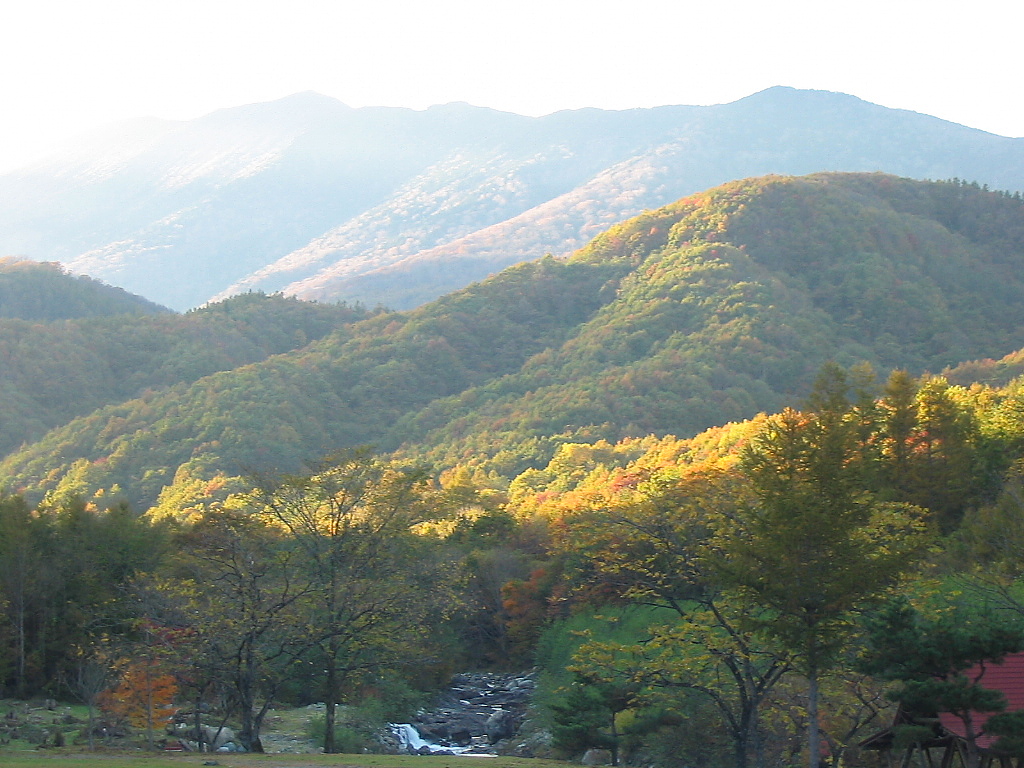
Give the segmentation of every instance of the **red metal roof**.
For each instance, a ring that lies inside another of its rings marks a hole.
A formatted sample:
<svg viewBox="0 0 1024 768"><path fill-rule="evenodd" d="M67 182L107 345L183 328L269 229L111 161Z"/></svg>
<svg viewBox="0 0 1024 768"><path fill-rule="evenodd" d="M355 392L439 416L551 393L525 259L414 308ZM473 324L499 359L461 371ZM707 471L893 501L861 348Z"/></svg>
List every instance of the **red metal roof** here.
<svg viewBox="0 0 1024 768"><path fill-rule="evenodd" d="M985 688L997 690L1003 693L1007 701L1007 711L1024 710L1024 652L1007 655L1001 663L986 662L966 670L963 674L970 680L975 680ZM961 719L950 713L940 713L939 717L943 728L961 737L965 737L965 725ZM991 713L972 713L973 727L976 733L982 730ZM977 741L978 746L983 749L990 747L996 738L990 735L982 735Z"/></svg>

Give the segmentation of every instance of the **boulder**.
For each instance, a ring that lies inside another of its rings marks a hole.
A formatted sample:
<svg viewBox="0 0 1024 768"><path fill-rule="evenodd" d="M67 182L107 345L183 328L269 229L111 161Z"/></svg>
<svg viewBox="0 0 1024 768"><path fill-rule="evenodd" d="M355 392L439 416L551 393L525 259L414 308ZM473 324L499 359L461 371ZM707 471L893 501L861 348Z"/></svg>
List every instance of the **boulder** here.
<svg viewBox="0 0 1024 768"><path fill-rule="evenodd" d="M612 755L610 751L605 749L588 749L584 754L580 762L586 766L604 766L612 764Z"/></svg>
<svg viewBox="0 0 1024 768"><path fill-rule="evenodd" d="M511 711L503 709L499 709L488 718L485 724L486 734L489 740L493 744L499 741L510 738L515 735L516 729L516 719L514 715Z"/></svg>
<svg viewBox="0 0 1024 768"><path fill-rule="evenodd" d="M226 727L218 729L216 726L202 725L203 741L209 751L218 751L227 744L235 741L235 734L232 729Z"/></svg>
<svg viewBox="0 0 1024 768"><path fill-rule="evenodd" d="M433 707L419 713L412 723L423 739L439 746L468 748L471 753L493 753L495 744L515 737L524 717L534 690L533 674L464 673L452 677L451 688L440 696Z"/></svg>

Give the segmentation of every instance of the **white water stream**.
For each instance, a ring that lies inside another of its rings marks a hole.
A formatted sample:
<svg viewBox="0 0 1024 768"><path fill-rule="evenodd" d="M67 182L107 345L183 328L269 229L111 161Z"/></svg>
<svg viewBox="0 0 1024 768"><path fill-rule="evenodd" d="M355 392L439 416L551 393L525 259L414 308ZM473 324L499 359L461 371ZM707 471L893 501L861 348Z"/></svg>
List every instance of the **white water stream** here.
<svg viewBox="0 0 1024 768"><path fill-rule="evenodd" d="M458 755L465 755L472 747L444 746L424 740L414 726L410 724L397 724L393 723L388 725L396 737L402 750L416 753L425 746L432 753L441 752ZM476 753L473 756L495 756Z"/></svg>

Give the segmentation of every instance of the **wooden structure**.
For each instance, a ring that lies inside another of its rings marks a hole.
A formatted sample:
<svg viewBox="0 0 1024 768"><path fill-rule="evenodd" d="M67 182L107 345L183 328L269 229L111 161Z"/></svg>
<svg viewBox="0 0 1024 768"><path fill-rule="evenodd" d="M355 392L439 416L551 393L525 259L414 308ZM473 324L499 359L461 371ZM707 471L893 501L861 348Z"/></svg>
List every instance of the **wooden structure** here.
<svg viewBox="0 0 1024 768"><path fill-rule="evenodd" d="M886 755L890 768L971 768L965 722L951 713L939 713L934 717L912 719L901 711L897 713L893 725L861 742L860 747L867 750L877 750ZM965 670L965 677L976 679L986 688L1001 691L1007 700L1006 711L1024 710L1024 652L1006 656L1000 664L990 662ZM979 757L978 768L1024 768L1024 759L997 752L992 748L997 737L984 733L984 726L991 713L973 712L971 719L974 731L979 734L975 740ZM894 748L895 730L901 726L916 726L930 729L931 735L898 752Z"/></svg>

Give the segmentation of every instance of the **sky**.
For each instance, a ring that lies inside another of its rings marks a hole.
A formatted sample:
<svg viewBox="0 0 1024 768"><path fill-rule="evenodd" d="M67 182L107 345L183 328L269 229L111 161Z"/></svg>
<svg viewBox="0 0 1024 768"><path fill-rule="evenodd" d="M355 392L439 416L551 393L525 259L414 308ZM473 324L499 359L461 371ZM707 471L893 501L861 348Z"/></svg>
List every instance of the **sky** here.
<svg viewBox="0 0 1024 768"><path fill-rule="evenodd" d="M0 0L0 173L36 159L76 135L113 121L142 116L187 121L220 108L271 100L311 89L353 106L384 105L420 109L456 100L532 116L588 106L610 109L729 102L775 85L838 91L889 107L909 109L1006 136L1024 137L1024 95L1019 37L1024 14L1016 0L856 0L514 0Z"/></svg>

